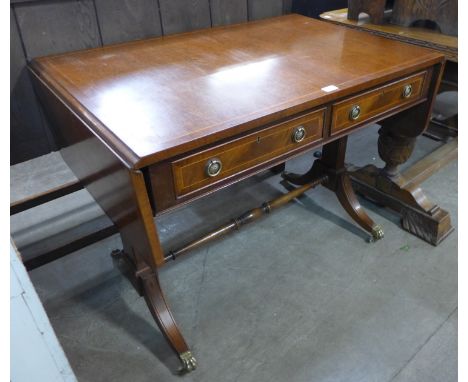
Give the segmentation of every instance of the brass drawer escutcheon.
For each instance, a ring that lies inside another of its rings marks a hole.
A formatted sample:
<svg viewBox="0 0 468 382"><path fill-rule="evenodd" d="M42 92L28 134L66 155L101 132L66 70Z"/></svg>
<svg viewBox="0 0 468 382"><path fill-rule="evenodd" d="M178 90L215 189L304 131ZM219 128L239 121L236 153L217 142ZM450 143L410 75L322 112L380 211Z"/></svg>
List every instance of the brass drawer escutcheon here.
<svg viewBox="0 0 468 382"><path fill-rule="evenodd" d="M349 118L354 121L358 119L361 113L361 110L359 106L358 105L354 105L356 106L353 106L351 110L350 109Z"/></svg>
<svg viewBox="0 0 468 382"><path fill-rule="evenodd" d="M408 84L404 86L402 94L403 98L409 98L411 96L412 92L412 85L410 84Z"/></svg>
<svg viewBox="0 0 468 382"><path fill-rule="evenodd" d="M215 177L220 174L220 173L222 169L222 162L217 158L213 158L208 160L206 164L205 171L206 175L210 177Z"/></svg>
<svg viewBox="0 0 468 382"><path fill-rule="evenodd" d="M292 138L293 142L298 143L302 141L303 141L306 136L306 131L304 127L303 126L299 126L293 130Z"/></svg>

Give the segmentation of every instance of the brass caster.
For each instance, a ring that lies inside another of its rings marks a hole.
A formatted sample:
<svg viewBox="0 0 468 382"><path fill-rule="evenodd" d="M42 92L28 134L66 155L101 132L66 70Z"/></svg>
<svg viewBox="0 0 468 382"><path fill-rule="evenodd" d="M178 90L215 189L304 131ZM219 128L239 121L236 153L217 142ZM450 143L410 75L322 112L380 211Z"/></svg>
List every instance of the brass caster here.
<svg viewBox="0 0 468 382"><path fill-rule="evenodd" d="M372 229L371 237L369 240L369 242L375 242L383 238L384 236L384 232L381 226L379 225L375 225Z"/></svg>
<svg viewBox="0 0 468 382"><path fill-rule="evenodd" d="M122 257L123 253L123 250L117 249L115 249L111 251L111 254L112 258L117 258L115 259Z"/></svg>
<svg viewBox="0 0 468 382"><path fill-rule="evenodd" d="M185 352L180 354L179 356L182 364L182 369L179 371L182 373L187 373L192 371L196 369L197 365L196 358L192 355L191 351L187 351Z"/></svg>

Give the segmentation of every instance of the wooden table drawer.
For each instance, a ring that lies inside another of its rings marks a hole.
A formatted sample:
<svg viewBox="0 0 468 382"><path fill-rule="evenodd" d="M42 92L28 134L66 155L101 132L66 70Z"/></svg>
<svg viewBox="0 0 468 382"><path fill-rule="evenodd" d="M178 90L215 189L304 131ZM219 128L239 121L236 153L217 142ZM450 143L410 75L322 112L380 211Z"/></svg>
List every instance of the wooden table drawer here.
<svg viewBox="0 0 468 382"><path fill-rule="evenodd" d="M241 172L261 165L289 152L293 153L303 148L307 145L322 139L325 109L321 109L308 114L283 123L272 126L251 134L172 162L172 171L174 179L174 186L176 195L181 196L215 183ZM221 167L216 175L217 167ZM306 134L301 140L302 133ZM211 171L211 175L207 174Z"/></svg>
<svg viewBox="0 0 468 382"><path fill-rule="evenodd" d="M406 78L389 84L357 96L334 104L332 106L331 136L338 133L369 120L370 120L405 104L413 102L425 96L425 80L427 76L427 71L425 71Z"/></svg>

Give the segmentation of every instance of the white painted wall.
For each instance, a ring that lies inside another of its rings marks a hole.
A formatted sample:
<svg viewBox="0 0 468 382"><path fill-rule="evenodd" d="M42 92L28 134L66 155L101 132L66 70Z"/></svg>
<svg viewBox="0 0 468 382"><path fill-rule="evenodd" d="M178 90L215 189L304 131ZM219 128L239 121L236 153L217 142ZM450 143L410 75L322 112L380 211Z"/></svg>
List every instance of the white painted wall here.
<svg viewBox="0 0 468 382"><path fill-rule="evenodd" d="M73 382L77 381L75 376L52 328L48 318L24 266L17 254L14 245L10 243L10 381L15 382Z"/></svg>

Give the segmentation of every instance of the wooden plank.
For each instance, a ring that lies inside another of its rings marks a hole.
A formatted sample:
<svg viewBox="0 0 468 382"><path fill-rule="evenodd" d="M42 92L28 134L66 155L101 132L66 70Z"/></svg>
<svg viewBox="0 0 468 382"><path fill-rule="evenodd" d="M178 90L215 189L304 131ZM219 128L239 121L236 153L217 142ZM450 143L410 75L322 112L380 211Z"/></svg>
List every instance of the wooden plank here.
<svg viewBox="0 0 468 382"><path fill-rule="evenodd" d="M249 20L256 20L278 16L283 15L283 0L248 0L248 10Z"/></svg>
<svg viewBox="0 0 468 382"><path fill-rule="evenodd" d="M247 0L211 0L210 4L211 10L212 25L215 26L233 24L237 23L246 22L248 18L247 13Z"/></svg>
<svg viewBox="0 0 468 382"><path fill-rule="evenodd" d="M101 41L95 11L94 5L92 0L77 0L75 1L60 1L19 4L15 6L19 27L22 35L27 57L29 59L34 57L96 47L101 45Z"/></svg>
<svg viewBox="0 0 468 382"><path fill-rule="evenodd" d="M417 185L427 179L440 169L457 158L458 152L458 139L456 138L438 148L416 163L404 171L402 173L403 178L407 180L407 184L411 183Z"/></svg>
<svg viewBox="0 0 468 382"><path fill-rule="evenodd" d="M160 0L160 8L162 21L163 33L165 35L189 31L199 29L211 27L210 9L208 0L192 0L189 2L185 0Z"/></svg>
<svg viewBox="0 0 468 382"><path fill-rule="evenodd" d="M157 0L95 0L97 13L102 36L103 44L110 44L133 40L160 36L162 32Z"/></svg>
<svg viewBox="0 0 468 382"><path fill-rule="evenodd" d="M50 152L51 148L45 132L43 122L29 76L25 67L26 61L20 37L15 18L14 11L10 8L10 118L10 142L11 146L10 157L11 164L15 164Z"/></svg>
<svg viewBox="0 0 468 382"><path fill-rule="evenodd" d="M76 181L72 181L55 188L42 193L37 194L22 200L17 201L10 204L10 215L13 215L34 207L40 205L82 189L83 189L83 185L77 180Z"/></svg>

